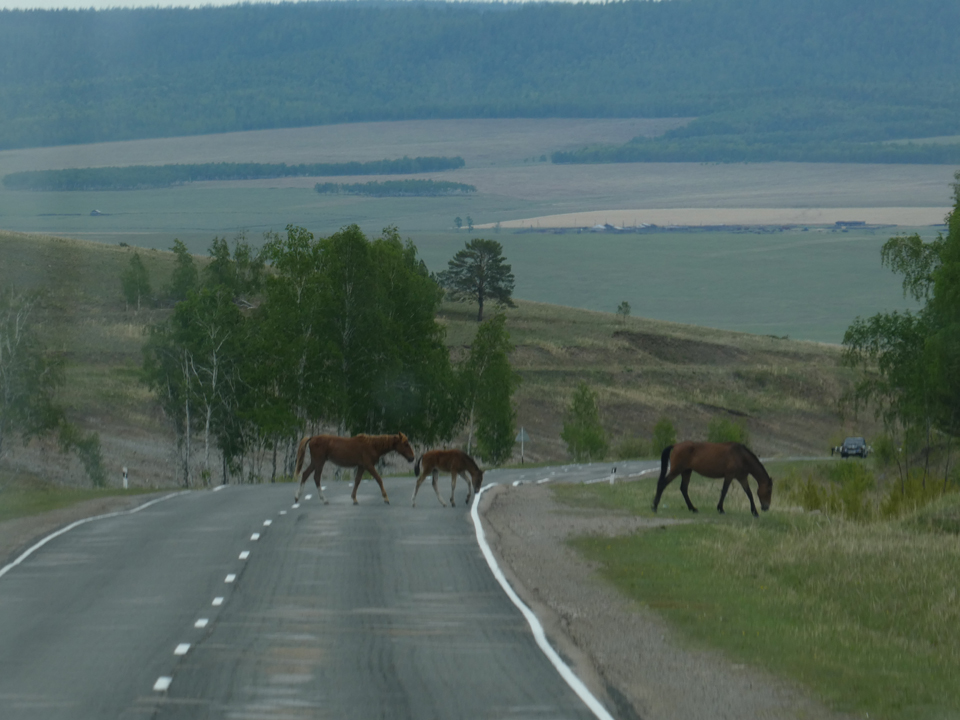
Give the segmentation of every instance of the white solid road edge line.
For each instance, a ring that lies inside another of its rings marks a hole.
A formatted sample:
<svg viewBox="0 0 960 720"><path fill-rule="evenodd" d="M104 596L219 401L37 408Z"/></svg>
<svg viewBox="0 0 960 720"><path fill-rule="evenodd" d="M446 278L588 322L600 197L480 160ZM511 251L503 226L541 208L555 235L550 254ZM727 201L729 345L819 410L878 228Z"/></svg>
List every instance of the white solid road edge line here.
<svg viewBox="0 0 960 720"><path fill-rule="evenodd" d="M496 485L495 483L481 488L476 494L471 511L471 515L475 528L478 544L494 576L509 598L525 617L531 629L537 644L562 677L599 720L615 720L547 641L542 625L532 610L525 605L510 585L497 563L492 551L487 543L478 512L479 501L482 493Z"/></svg>
<svg viewBox="0 0 960 720"><path fill-rule="evenodd" d="M59 536L83 524L94 521L138 512L158 503L183 494L190 491L180 491L148 502L129 510L114 512L81 519L47 536L29 548L13 561L0 570L0 578L44 545Z"/></svg>

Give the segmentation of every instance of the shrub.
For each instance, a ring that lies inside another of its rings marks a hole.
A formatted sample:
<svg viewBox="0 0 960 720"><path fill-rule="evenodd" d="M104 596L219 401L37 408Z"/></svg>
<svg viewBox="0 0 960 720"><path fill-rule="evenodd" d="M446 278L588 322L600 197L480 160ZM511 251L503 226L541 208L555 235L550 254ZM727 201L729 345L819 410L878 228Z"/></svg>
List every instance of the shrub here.
<svg viewBox="0 0 960 720"><path fill-rule="evenodd" d="M600 460L606 455L608 445L605 431L600 421L597 393L581 382L574 392L566 413L561 436L574 460L578 462Z"/></svg>
<svg viewBox="0 0 960 720"><path fill-rule="evenodd" d="M745 427L739 423L723 418L715 418L708 424L708 436L707 438L709 442L738 442L744 444L748 444L749 440L749 434Z"/></svg>
<svg viewBox="0 0 960 720"><path fill-rule="evenodd" d="M640 437L630 438L628 437L621 440L616 449L616 456L618 460L623 460L647 457L651 455L649 443Z"/></svg>
<svg viewBox="0 0 960 720"><path fill-rule="evenodd" d="M671 421L665 417L661 417L654 427L651 443L651 450L654 457L659 457L665 448L675 444L677 441L675 428Z"/></svg>

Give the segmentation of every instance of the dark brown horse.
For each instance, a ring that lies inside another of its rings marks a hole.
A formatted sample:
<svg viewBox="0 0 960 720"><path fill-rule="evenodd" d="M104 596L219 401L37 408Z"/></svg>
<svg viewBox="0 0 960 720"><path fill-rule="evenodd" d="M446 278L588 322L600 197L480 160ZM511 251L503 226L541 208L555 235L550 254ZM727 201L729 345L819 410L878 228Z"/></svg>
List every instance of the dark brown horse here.
<svg viewBox="0 0 960 720"><path fill-rule="evenodd" d="M432 486L442 506L446 506L440 495L437 484L440 471L451 473L451 494L450 503L451 507L455 506L454 491L458 475L462 476L468 482L468 493L466 502L469 505L474 493L479 491L483 480L483 472L469 455L460 449L427 451L416 463L414 470L418 477L412 499L413 507L420 486L428 474L432 474ZM470 479L466 479L469 473Z"/></svg>
<svg viewBox="0 0 960 720"><path fill-rule="evenodd" d="M305 482L312 472L319 496L326 505L327 501L320 488L321 474L325 463L329 461L340 467L357 467L352 496L353 504L358 504L356 494L364 471L370 473L378 483L384 502L390 504L381 477L375 467L382 456L392 451L397 452L410 462L414 460L415 455L406 435L399 433L394 435L369 436L362 434L349 438L327 435L319 435L304 437L299 444L294 479L299 475L305 456L305 451L309 447L311 462L303 473L295 497L295 502L298 502Z"/></svg>
<svg viewBox="0 0 960 720"><path fill-rule="evenodd" d="M757 494L763 510L768 510L771 502L773 481L756 455L742 444L734 442L716 443L686 441L666 448L661 455L661 471L652 508L656 512L664 489L678 475L682 475L681 492L690 511L697 512L688 495L688 487L692 471L709 478L723 478L724 482L717 508L723 514L723 502L732 481L737 478L750 500L751 511L754 516L758 514L747 477L752 474L758 483Z"/></svg>

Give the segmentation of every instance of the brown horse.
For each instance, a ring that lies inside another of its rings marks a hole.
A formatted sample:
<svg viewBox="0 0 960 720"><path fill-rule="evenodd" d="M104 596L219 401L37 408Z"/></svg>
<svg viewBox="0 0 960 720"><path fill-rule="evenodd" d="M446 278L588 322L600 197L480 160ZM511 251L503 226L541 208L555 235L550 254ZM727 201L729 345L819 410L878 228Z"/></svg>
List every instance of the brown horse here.
<svg viewBox="0 0 960 720"><path fill-rule="evenodd" d="M685 441L666 448L661 455L661 471L652 508L656 513L663 490L678 474L682 475L681 492L690 511L697 512L688 495L688 487L692 471L709 478L723 478L724 482L717 508L720 513L724 513L723 502L732 480L737 479L749 498L752 515L758 516L747 475L753 475L758 484L757 494L763 510L768 510L771 502L773 481L756 455L742 444L734 442L718 443ZM668 462L670 470L668 475Z"/></svg>
<svg viewBox="0 0 960 720"><path fill-rule="evenodd" d="M466 503L470 504L474 492L478 492L482 484L483 478L483 472L472 458L463 451L455 450L435 450L426 452L416 463L414 470L418 477L413 495L412 502L414 508L417 493L426 476L432 473L432 486L442 506L446 506L440 495L437 484L440 471L451 472L451 494L450 503L451 507L455 506L454 491L458 475L462 476L468 483L468 493ZM471 480L466 480L468 472Z"/></svg>
<svg viewBox="0 0 960 720"><path fill-rule="evenodd" d="M395 451L409 461L413 462L415 455L405 434L399 433L395 435L370 436L362 434L348 438L326 435L305 436L299 444L294 479L298 476L302 467L307 447L309 447L311 462L303 473L294 500L298 502L305 482L312 471L319 496L326 504L328 503L320 488L321 474L325 463L329 461L340 467L357 467L352 496L353 504L358 504L356 494L364 471L370 473L378 483L384 502L390 504L381 477L375 467L381 457L391 451Z"/></svg>

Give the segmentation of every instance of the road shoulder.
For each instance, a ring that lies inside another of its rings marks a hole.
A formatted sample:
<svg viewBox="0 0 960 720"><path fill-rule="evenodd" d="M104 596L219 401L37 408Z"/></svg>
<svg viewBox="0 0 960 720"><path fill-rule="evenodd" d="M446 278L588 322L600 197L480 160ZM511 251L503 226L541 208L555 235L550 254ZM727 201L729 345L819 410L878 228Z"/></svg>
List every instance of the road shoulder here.
<svg viewBox="0 0 960 720"><path fill-rule="evenodd" d="M777 720L847 717L832 712L798 688L761 670L733 663L718 652L691 648L681 641L658 615L624 597L596 574L596 569L567 546L566 539L580 535L614 536L667 524L663 520L568 508L556 503L548 486L524 485L517 487L499 486L484 494L480 511L489 543L514 589L539 616L552 643L589 687L617 717L650 720L699 720L706 717Z"/></svg>

